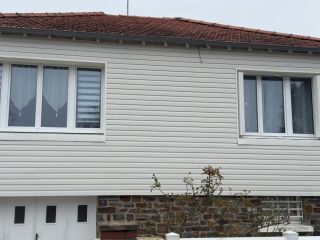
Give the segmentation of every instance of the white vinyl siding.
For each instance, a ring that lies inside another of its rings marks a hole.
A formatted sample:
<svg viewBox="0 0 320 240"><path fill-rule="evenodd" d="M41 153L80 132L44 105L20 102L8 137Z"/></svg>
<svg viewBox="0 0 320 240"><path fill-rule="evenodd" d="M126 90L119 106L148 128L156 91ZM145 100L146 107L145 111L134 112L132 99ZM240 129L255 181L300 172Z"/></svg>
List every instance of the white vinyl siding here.
<svg viewBox="0 0 320 240"><path fill-rule="evenodd" d="M198 50L192 48L160 47L118 44L90 43L71 41L45 40L10 38L1 37L0 42L0 56L9 58L44 59L55 62L76 61L88 63L107 62L106 87L101 95L106 97L104 121L106 132L105 142L21 141L0 141L0 196L41 195L140 195L149 195L152 173L157 174L167 191L184 190L181 185L183 177L190 172L199 174L204 166L211 164L222 169L225 188L231 187L233 191L247 189L254 195L303 195L307 196L320 194L320 141L316 139L304 140L290 140L274 139L258 144L239 144L237 69L293 73L311 73L315 75L320 73L320 60L318 56L305 55L227 51L222 51L211 49L200 49L202 63L200 62Z"/></svg>

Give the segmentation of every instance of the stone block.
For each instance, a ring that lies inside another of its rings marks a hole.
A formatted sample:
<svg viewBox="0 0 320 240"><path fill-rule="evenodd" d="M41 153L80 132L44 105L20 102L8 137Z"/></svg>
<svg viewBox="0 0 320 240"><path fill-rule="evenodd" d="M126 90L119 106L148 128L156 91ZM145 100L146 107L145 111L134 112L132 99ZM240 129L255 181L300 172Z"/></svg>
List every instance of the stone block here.
<svg viewBox="0 0 320 240"><path fill-rule="evenodd" d="M124 221L125 219L125 215L123 214L113 214L112 216L114 221Z"/></svg>
<svg viewBox="0 0 320 240"><path fill-rule="evenodd" d="M136 207L139 208L147 208L148 207L147 203L143 203L140 202L136 203Z"/></svg>
<svg viewBox="0 0 320 240"><path fill-rule="evenodd" d="M116 208L114 207L106 207L104 208L100 208L98 209L98 213L116 213Z"/></svg>
<svg viewBox="0 0 320 240"><path fill-rule="evenodd" d="M125 202L130 202L131 200L131 196L120 196L120 201Z"/></svg>
<svg viewBox="0 0 320 240"><path fill-rule="evenodd" d="M132 202L140 202L141 200L141 196L132 196Z"/></svg>

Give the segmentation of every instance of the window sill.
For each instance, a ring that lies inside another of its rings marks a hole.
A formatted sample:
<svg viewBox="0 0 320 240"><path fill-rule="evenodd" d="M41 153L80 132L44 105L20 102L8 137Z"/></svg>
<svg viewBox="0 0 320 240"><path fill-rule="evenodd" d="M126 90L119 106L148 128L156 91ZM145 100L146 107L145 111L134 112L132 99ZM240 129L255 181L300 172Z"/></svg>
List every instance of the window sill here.
<svg viewBox="0 0 320 240"><path fill-rule="evenodd" d="M66 142L70 141L79 142L104 142L106 139L105 134L101 131L94 130L96 131L86 131L81 129L81 131L74 132L68 131L37 131L39 132L34 131L30 131L6 130L7 131L0 130L0 141L4 140L7 141L57 141Z"/></svg>
<svg viewBox="0 0 320 240"><path fill-rule="evenodd" d="M238 138L238 144L241 145L262 145L269 146L320 146L320 139L316 137L299 137L289 136L277 137L257 136L242 136Z"/></svg>

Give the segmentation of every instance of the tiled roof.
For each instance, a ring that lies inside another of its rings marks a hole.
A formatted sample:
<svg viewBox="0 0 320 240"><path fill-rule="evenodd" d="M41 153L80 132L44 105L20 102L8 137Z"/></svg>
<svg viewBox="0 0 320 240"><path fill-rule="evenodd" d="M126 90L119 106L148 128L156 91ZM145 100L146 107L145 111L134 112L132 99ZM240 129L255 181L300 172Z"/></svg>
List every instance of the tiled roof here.
<svg viewBox="0 0 320 240"><path fill-rule="evenodd" d="M280 33L232 26L180 18L163 18L109 15L102 12L85 12L81 13L0 13L0 29L25 29L80 33L93 33L102 35L106 34L108 35L127 36L147 38L152 37L187 40L192 40L209 41L225 43L263 45L308 48L320 48L320 38L308 37L304 36Z"/></svg>

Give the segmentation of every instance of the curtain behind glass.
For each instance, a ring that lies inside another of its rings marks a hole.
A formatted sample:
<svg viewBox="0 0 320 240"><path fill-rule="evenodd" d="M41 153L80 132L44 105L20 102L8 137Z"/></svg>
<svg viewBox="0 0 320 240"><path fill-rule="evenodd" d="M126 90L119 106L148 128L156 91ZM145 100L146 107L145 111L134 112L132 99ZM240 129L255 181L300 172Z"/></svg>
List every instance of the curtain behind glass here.
<svg viewBox="0 0 320 240"><path fill-rule="evenodd" d="M89 69L79 68L77 71L77 107L76 128L100 128L100 115L101 93L101 69Z"/></svg>
<svg viewBox="0 0 320 240"><path fill-rule="evenodd" d="M36 95L37 85L37 66L29 65L12 65L11 72L10 98L9 117L8 126L35 126Z"/></svg>
<svg viewBox="0 0 320 240"><path fill-rule="evenodd" d="M257 86L256 77L254 76L244 76L244 99L245 119L245 132L258 132L258 126L257 107Z"/></svg>
<svg viewBox="0 0 320 240"><path fill-rule="evenodd" d="M291 92L292 114L293 133L304 134L314 134L313 119L312 93L311 79L299 78L290 78Z"/></svg>
<svg viewBox="0 0 320 240"><path fill-rule="evenodd" d="M56 67L44 67L43 83L42 100L42 112L41 127L67 127L67 111L68 89L68 81L69 75L68 68Z"/></svg>
<svg viewBox="0 0 320 240"><path fill-rule="evenodd" d="M278 77L262 77L262 92L263 114L263 128L265 133L285 133L284 109L283 86L283 82L282 78Z"/></svg>

